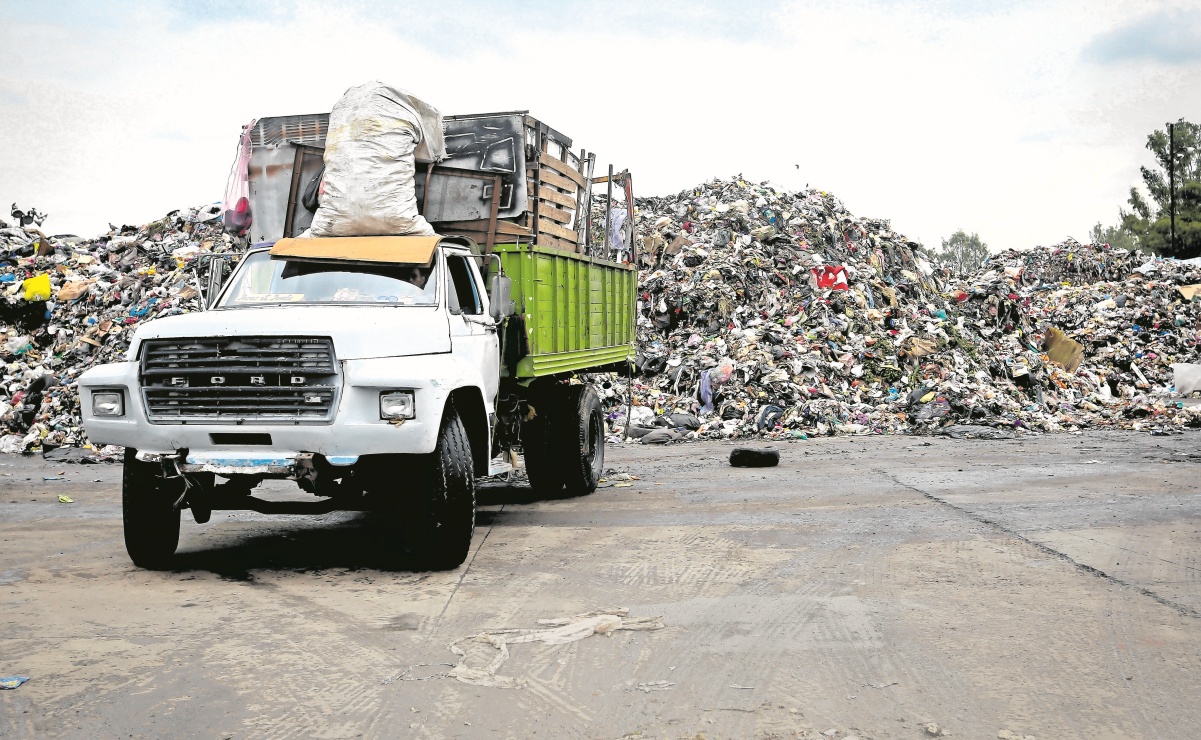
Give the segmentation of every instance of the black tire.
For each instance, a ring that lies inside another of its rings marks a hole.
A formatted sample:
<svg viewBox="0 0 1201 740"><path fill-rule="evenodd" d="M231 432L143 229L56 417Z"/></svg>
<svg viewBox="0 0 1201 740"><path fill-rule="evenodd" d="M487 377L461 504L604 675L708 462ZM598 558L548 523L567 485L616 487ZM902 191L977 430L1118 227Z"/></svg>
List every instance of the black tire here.
<svg viewBox="0 0 1201 740"><path fill-rule="evenodd" d="M565 447L559 459L567 492L573 495L591 494L595 490L603 473L605 436L605 418L598 395L590 385L563 386L562 401L558 407L562 421L562 435L558 438Z"/></svg>
<svg viewBox="0 0 1201 740"><path fill-rule="evenodd" d="M558 419L562 414L556 404L557 387L551 387L531 396L530 401L535 413L534 418L523 422L521 428L521 440L526 472L531 487L537 495L554 497L563 491L565 483L565 471L558 458L559 454L555 447L555 440L559 438Z"/></svg>
<svg viewBox="0 0 1201 740"><path fill-rule="evenodd" d="M777 466L779 462L779 451L773 447L765 448L736 448L730 452L729 464L734 467L751 467L756 468Z"/></svg>
<svg viewBox="0 0 1201 740"><path fill-rule="evenodd" d="M446 570L457 568L467 559L474 531L475 511L474 467L469 439L456 411L448 405L443 418L435 451L424 458L420 490L414 493L405 517L404 529L407 542L416 559L419 569Z"/></svg>
<svg viewBox="0 0 1201 740"><path fill-rule="evenodd" d="M183 491L182 480L168 480L163 477L161 465L136 460L136 450L127 449L125 453L122 486L122 506L124 539L128 555L136 566L147 569L161 569L169 566L178 545L180 529L180 510L173 506Z"/></svg>

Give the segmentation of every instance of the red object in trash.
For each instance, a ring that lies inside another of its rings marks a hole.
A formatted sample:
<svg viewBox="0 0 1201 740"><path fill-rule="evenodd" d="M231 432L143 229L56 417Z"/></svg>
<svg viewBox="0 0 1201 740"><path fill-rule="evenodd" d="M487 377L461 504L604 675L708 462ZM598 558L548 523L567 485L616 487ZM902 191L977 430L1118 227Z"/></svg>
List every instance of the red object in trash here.
<svg viewBox="0 0 1201 740"><path fill-rule="evenodd" d="M845 267L838 265L825 265L812 268L810 272L814 275L818 289L849 290L847 273Z"/></svg>
<svg viewBox="0 0 1201 740"><path fill-rule="evenodd" d="M237 200L233 208L225 212L224 217L226 227L229 232L241 235L249 228L252 220L248 198L242 197Z"/></svg>

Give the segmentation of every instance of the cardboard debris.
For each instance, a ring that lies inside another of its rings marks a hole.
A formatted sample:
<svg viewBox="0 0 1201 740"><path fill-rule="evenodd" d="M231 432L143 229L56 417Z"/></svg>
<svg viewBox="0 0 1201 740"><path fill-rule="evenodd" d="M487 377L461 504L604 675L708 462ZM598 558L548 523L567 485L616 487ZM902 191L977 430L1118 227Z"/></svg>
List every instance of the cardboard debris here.
<svg viewBox="0 0 1201 740"><path fill-rule="evenodd" d="M1201 292L1201 284L1195 284L1193 285L1185 285L1177 286L1176 289L1186 301L1193 301Z"/></svg>
<svg viewBox="0 0 1201 740"><path fill-rule="evenodd" d="M1075 373L1083 360L1084 354L1084 348L1082 344L1066 337L1063 332L1056 328L1052 327L1047 330L1044 340L1044 347L1050 360L1059 364L1070 373Z"/></svg>
<svg viewBox="0 0 1201 740"><path fill-rule="evenodd" d="M398 237L341 237L319 238L291 238L278 240L270 251L271 257L290 257L308 259L324 259L337 261L430 264L441 237L419 236Z"/></svg>

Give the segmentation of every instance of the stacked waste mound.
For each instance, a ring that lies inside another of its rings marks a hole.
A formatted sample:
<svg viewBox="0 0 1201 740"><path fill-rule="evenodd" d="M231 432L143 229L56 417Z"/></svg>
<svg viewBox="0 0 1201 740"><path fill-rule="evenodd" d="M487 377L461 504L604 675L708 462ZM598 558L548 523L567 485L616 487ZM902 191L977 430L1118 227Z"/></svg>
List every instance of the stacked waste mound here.
<svg viewBox="0 0 1201 740"><path fill-rule="evenodd" d="M959 310L975 324L981 340L977 351L1008 374L1060 423L1134 428L1171 428L1198 423L1198 416L1177 397L1191 392L1179 384L1174 369L1198 364L1201 321L1201 304L1193 299L1201 290L1201 265L1155 258L1102 245L1084 245L1070 240L1056 246L994 254L978 274L963 282L955 294L964 299Z"/></svg>
<svg viewBox="0 0 1201 740"><path fill-rule="evenodd" d="M1124 280L1148 260L1141 252L1133 252L1104 245L1084 245L1070 239L1062 243L1048 247L1019 250L1012 249L991 255L982 270L984 275L999 271L1018 288L1034 289L1057 283L1069 283L1080 285Z"/></svg>
<svg viewBox="0 0 1201 740"><path fill-rule="evenodd" d="M1189 423L1189 412L1163 413L1168 389L1159 370L1143 387L1123 385L1121 374L1104 374L1122 409L1110 408L1087 365L1079 378L1049 358L1047 341L1058 355L1072 338L1052 332L1059 296L1046 285L1067 280L1126 279L1143 260L1140 255L1069 244L999 255L977 279L965 280L931 264L913 242L894 232L886 220L854 218L833 195L813 190L791 192L737 179L714 181L672 197L639 199L641 275L638 372L633 384L632 436L655 442L686 438L930 432L971 424L1050 431L1099 423L1139 426L1132 404L1150 404L1151 393L1161 400L1155 424ZM625 430L625 387L618 381L609 390L614 431ZM1140 307L1144 293L1130 289Z"/></svg>
<svg viewBox="0 0 1201 740"><path fill-rule="evenodd" d="M207 255L233 250L236 244L223 232L217 206L178 211L142 227L123 226L93 240L70 236L49 237L33 228L0 227L0 329L0 351L5 365L0 397L0 451L9 452L87 444L81 426L75 379L93 364L122 360L135 326L150 319L200 308L199 266Z"/></svg>

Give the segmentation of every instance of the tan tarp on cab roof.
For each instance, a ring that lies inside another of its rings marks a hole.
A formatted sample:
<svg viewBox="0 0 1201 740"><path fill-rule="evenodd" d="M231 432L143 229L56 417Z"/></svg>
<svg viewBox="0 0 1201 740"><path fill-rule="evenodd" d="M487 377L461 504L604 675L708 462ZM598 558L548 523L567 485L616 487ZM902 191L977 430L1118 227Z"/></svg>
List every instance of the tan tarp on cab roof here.
<svg viewBox="0 0 1201 740"><path fill-rule="evenodd" d="M271 257L314 259L323 259L358 262L431 264L435 250L441 239L437 236L370 236L366 237L297 238L287 238L277 241L270 251Z"/></svg>

